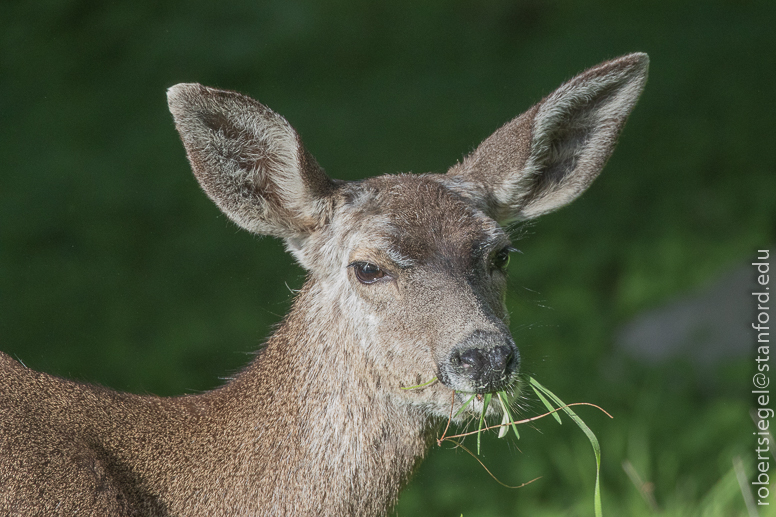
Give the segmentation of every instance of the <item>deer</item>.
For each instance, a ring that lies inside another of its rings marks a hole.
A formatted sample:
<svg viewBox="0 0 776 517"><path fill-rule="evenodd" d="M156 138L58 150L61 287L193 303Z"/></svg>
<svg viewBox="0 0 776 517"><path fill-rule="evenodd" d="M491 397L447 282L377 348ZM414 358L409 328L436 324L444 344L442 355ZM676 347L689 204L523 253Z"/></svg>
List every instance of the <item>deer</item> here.
<svg viewBox="0 0 776 517"><path fill-rule="evenodd" d="M8 516L59 515L136 516L384 515L392 509L401 490L433 442L434 433L470 396L518 389L522 357L509 329L510 316L505 302L512 227L562 207L581 195L601 172L645 84L649 62L647 54L634 53L601 63L572 78L517 118L510 120L445 173L389 174L350 182L330 178L303 145L299 135L284 118L246 95L195 84L178 84L168 89L168 105L197 181L228 219L251 233L278 237L307 274L284 319L247 367L213 391L169 397L123 393L38 372L0 352L0 514ZM452 421L459 424L483 410L480 396ZM501 410L492 403L486 416L498 416ZM416 389L402 389L431 379L436 381Z"/></svg>

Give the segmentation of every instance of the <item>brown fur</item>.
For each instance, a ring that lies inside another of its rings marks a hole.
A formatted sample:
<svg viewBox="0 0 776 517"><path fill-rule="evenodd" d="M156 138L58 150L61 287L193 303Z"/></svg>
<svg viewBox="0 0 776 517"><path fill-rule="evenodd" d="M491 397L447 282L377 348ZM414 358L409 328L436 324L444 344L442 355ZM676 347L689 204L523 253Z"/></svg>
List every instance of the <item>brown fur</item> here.
<svg viewBox="0 0 776 517"><path fill-rule="evenodd" d="M285 119L246 96L196 85L179 85L170 89L169 104L195 174L206 192L231 219L248 230L280 237L310 275L288 315L255 360L225 386L205 394L168 398L120 393L35 372L0 353L0 513L4 515L197 516L246 515L381 515L388 511L428 446L433 426L448 414L453 389L457 409L465 399L459 392L484 392L514 387L520 357L509 333L504 299L506 272L497 259L510 242L501 225L557 209L579 195L600 172L646 80L647 57L637 53L602 64L571 80L523 115L504 126L446 175L394 175L348 183L328 179ZM400 390L436 376L442 381L422 389ZM363 282L366 262L379 269L374 281Z"/></svg>

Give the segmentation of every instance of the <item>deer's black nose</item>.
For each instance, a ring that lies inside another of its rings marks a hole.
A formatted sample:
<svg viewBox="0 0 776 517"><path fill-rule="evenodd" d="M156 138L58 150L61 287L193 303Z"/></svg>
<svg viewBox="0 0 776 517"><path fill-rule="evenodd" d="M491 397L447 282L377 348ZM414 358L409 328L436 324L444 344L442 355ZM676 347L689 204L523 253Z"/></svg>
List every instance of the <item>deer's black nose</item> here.
<svg viewBox="0 0 776 517"><path fill-rule="evenodd" d="M449 368L439 369L448 373L449 382L445 384L461 387L462 383L469 385L468 391L480 393L494 392L505 388L509 385L513 374L519 370L519 353L510 336L501 333L477 331L469 336L451 352L448 358ZM454 379L449 377L458 377Z"/></svg>

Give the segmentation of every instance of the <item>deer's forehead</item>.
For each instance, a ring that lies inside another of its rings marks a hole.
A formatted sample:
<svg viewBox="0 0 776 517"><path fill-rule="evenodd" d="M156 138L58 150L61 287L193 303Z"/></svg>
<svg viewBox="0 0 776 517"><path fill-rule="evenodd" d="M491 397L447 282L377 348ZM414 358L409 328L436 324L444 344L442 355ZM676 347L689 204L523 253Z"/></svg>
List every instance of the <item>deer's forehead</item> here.
<svg viewBox="0 0 776 517"><path fill-rule="evenodd" d="M464 199L429 176L398 175L377 177L357 184L348 195L349 200L344 209L361 247L381 248L393 262L427 261L433 257L464 258L506 240L506 236L500 226Z"/></svg>

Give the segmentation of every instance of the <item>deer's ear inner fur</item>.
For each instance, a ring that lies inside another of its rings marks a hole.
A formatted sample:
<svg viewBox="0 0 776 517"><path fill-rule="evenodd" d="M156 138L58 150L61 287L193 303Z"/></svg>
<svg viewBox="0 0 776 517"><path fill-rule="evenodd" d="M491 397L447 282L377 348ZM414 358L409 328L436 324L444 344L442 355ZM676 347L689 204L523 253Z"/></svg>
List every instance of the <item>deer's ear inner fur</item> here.
<svg viewBox="0 0 776 517"><path fill-rule="evenodd" d="M305 150L297 133L285 119L255 100L234 92L213 89L196 84L180 84L168 89L168 103L194 172L202 188L228 217L242 227L254 233L271 235L288 239L299 239L315 230L325 218L328 197L335 187L311 155Z"/></svg>
<svg viewBox="0 0 776 517"><path fill-rule="evenodd" d="M452 186L473 199L488 213L502 224L534 218L562 207L577 198L599 174L613 151L618 137L646 82L649 60L646 54L635 53L599 65L571 79L525 113L509 122L488 138L466 158L447 173Z"/></svg>

